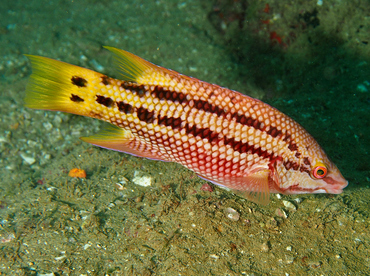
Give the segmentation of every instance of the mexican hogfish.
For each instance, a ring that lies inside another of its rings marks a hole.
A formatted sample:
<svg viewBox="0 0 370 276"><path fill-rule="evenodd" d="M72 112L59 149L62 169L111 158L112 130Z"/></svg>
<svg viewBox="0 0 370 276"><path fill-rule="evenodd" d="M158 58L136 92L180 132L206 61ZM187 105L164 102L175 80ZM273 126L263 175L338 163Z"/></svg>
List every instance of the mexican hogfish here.
<svg viewBox="0 0 370 276"><path fill-rule="evenodd" d="M235 91L202 81L156 65L128 52L111 47L104 47L115 54L116 65L123 79L115 79L94 71L44 57L28 55L34 69L26 91L25 104L30 108L61 111L96 118L111 123L110 127L90 137L80 139L97 146L151 159L176 162L195 172L198 176L217 185L229 188L238 194L256 203L267 204L271 193L293 194L314 193L326 193L339 194L348 183L311 135L296 122L268 104Z"/></svg>

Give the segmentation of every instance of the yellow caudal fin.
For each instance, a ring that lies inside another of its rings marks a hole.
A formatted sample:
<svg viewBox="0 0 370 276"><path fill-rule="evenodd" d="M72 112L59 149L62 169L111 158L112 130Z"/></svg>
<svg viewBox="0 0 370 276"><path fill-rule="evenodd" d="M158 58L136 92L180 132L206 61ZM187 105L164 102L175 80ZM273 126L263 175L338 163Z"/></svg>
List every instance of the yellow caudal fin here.
<svg viewBox="0 0 370 276"><path fill-rule="evenodd" d="M103 47L115 54L115 65L124 80L133 81L140 84L155 84L162 83L162 85L169 85L172 80L168 75L178 74L177 72L170 70L160 66L156 65L137 56L129 52L112 47L105 46ZM189 78L191 77L184 76L182 75L183 78Z"/></svg>
<svg viewBox="0 0 370 276"><path fill-rule="evenodd" d="M25 55L30 59L32 66L32 74L26 90L25 102L25 106L30 108L39 109L61 111L80 115L89 116L89 102L93 97L92 91L94 86L94 82L99 81L103 75L94 71L52 59L44 57L29 55Z"/></svg>

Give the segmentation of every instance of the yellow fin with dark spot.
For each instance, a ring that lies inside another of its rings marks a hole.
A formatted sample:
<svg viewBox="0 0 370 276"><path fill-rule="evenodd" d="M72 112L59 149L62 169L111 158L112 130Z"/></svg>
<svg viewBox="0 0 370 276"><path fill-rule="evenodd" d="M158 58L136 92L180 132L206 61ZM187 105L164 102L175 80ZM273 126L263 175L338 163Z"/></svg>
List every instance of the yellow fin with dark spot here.
<svg viewBox="0 0 370 276"><path fill-rule="evenodd" d="M25 55L30 59L32 66L32 74L26 89L25 106L30 108L68 112L80 115L89 116L89 111L87 98L91 96L91 82L104 75L94 71L70 64L41 56Z"/></svg>

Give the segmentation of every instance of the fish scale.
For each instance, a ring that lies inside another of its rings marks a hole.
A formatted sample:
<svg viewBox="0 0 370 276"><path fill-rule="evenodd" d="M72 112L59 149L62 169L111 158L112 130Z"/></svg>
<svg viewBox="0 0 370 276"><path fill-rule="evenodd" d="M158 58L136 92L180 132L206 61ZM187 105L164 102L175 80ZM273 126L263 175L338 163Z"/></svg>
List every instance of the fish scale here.
<svg viewBox="0 0 370 276"><path fill-rule="evenodd" d="M270 193L294 194L299 193L340 193L347 183L337 168L329 159L313 137L296 122L276 109L261 101L232 90L202 81L153 64L125 51L110 47L105 47L116 55L116 65L123 79L117 79L83 68L47 58L29 55L34 70L27 88L25 101L27 106L32 108L63 111L95 118L110 122L112 126L93 136L81 139L94 145L156 160L177 162L198 174L202 178L224 187L230 188L239 195L258 203L268 204Z"/></svg>

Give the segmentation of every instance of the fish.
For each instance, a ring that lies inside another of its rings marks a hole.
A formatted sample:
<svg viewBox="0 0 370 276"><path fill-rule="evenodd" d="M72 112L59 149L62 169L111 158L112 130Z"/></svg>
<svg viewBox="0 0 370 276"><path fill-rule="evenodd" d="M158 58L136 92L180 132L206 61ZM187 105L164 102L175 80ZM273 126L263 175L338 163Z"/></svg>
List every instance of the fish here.
<svg viewBox="0 0 370 276"><path fill-rule="evenodd" d="M236 91L190 77L154 64L126 51L112 47L104 46L115 56L112 64L119 74L119 79L91 70L45 57L28 55L33 70L25 92L25 106L34 109L65 112L94 118L108 122L107 126L94 135L79 138L90 144L144 158L178 163L194 172L201 178L219 186L229 189L237 195L259 204L268 205L271 193L290 194L325 193L340 194L348 183L335 164L331 161L317 142L301 125L275 108L259 100Z"/></svg>

